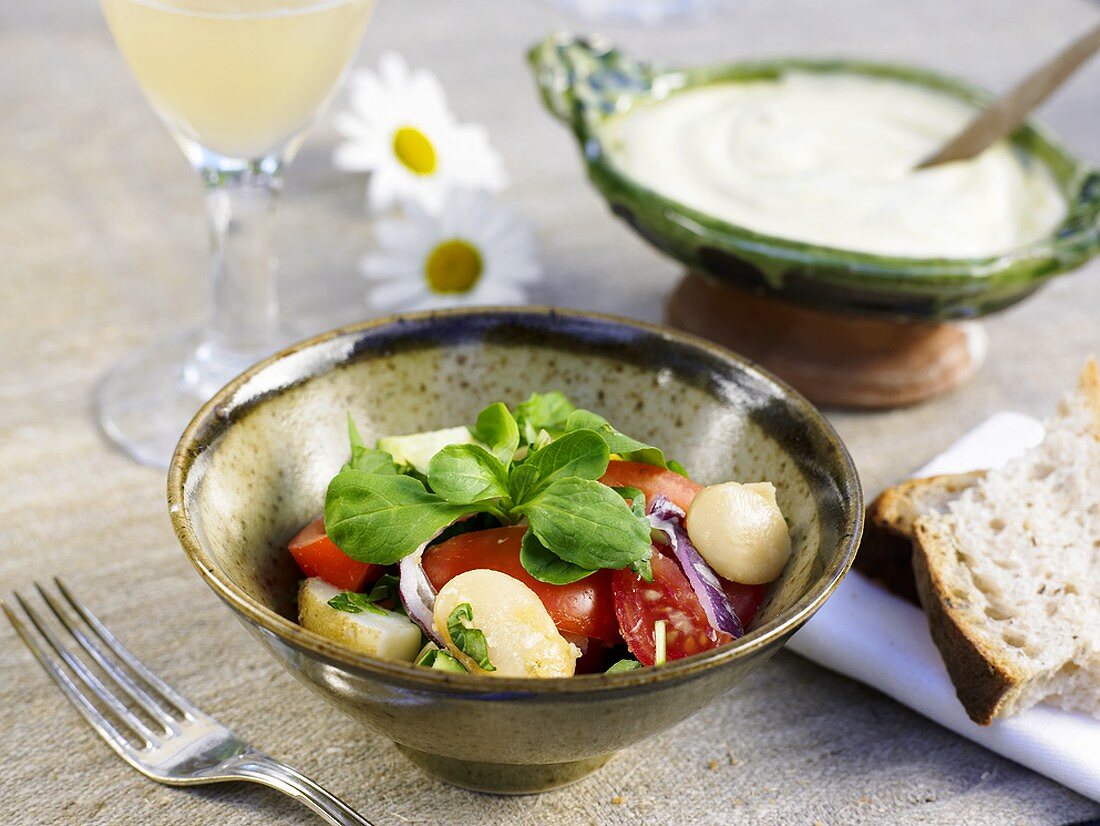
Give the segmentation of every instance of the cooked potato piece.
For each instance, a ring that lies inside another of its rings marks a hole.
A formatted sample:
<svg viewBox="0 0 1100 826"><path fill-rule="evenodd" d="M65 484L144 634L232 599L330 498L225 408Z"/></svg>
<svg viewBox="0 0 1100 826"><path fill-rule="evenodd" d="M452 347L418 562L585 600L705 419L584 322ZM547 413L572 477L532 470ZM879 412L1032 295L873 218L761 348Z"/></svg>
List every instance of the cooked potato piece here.
<svg viewBox="0 0 1100 826"><path fill-rule="evenodd" d="M538 596L528 587L516 579L498 571L478 569L457 575L438 592L434 609L434 623L450 650L470 672L495 676L528 677L568 677L574 674L578 650L562 637ZM495 670L484 670L468 653L457 646L448 631L448 618L462 604L470 605L469 625L484 634L489 662Z"/></svg>
<svg viewBox="0 0 1100 826"><path fill-rule="evenodd" d="M328 605L328 601L343 591L314 576L304 581L299 589L299 616L301 625L309 630L340 642L359 652L385 659L404 661L413 661L421 647L421 632L419 627L403 615L390 611L380 614L368 611L353 613L338 610Z"/></svg>
<svg viewBox="0 0 1100 826"><path fill-rule="evenodd" d="M736 582L747 584L764 584L777 578L788 561L792 549L788 528L777 503L775 486L767 482L744 484L728 482L705 488L697 494L687 513L686 526L689 537L705 560L719 575Z"/></svg>

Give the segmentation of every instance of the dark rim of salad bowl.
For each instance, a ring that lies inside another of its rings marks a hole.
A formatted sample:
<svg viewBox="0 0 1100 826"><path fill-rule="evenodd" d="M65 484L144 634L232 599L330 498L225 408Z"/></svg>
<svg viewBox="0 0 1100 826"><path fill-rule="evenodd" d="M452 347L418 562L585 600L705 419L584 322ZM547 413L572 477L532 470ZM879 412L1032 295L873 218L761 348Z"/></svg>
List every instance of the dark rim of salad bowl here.
<svg viewBox="0 0 1100 826"><path fill-rule="evenodd" d="M296 649L362 675L462 693L521 694L544 693L580 693L622 689L686 677L754 653L791 634L821 607L848 571L854 559L863 527L862 493L855 465L835 430L817 410L795 390L745 358L703 339L656 325L600 313L530 306L526 307L481 307L399 314L339 328L297 343L256 364L226 385L201 408L182 435L170 464L168 479L169 512L177 538L200 575L219 597L248 620ZM445 672L366 656L313 632L256 601L222 571L217 560L201 545L186 504L189 478L198 460L239 417L271 396L355 359L369 348L353 346L337 352L323 345L349 336L357 345L372 334L399 333L401 326L478 318L521 326L560 320L593 324L603 328L623 327L690 350L748 373L775 390L785 403L795 406L803 418L819 430L830 457L823 463L839 481L839 494L849 505L843 525L838 528L839 542L814 587L778 617L725 646L655 667L608 675L600 673L548 679L490 677ZM303 361L304 371L271 376L277 384L247 387L255 379L293 355L320 348L317 358Z"/></svg>
<svg viewBox="0 0 1100 826"><path fill-rule="evenodd" d="M680 68L672 68L633 60L604 39L561 34L531 48L530 54L547 107L573 129L594 183L608 201L623 201L661 218L704 243L747 256L843 270L845 278L872 288L883 286L901 290L917 290L926 278L929 285L996 277L1025 261L1036 262L1035 272L1018 276L1019 281L1039 283L1100 253L1100 172L1070 152L1053 130L1037 119L1029 119L1010 139L1036 156L1055 176L1067 206L1067 215L1048 235L1022 247L989 257L947 258L893 256L820 245L754 231L694 209L634 180L612 162L599 135L599 125L641 103L664 99L684 90L731 82L747 82L775 78L787 72L842 73L896 80L939 92L979 106L988 105L994 95L966 81L913 65L843 58L782 58ZM569 63L571 54L588 63L581 71ZM561 71L570 74L562 89ZM595 78L581 94L575 90ZM548 57L555 50L565 57Z"/></svg>

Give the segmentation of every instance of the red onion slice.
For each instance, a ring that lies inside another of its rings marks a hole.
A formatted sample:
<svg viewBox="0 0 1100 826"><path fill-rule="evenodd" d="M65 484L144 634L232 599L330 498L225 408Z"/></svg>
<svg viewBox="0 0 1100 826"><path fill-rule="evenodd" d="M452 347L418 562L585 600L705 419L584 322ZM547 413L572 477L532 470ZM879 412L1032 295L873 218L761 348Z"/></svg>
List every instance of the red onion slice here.
<svg viewBox="0 0 1100 826"><path fill-rule="evenodd" d="M652 527L668 536L671 548L695 592L712 627L728 634L736 639L744 635L743 627L716 575L692 544L683 525L685 514L683 510L663 496L658 494L653 500L648 517Z"/></svg>
<svg viewBox="0 0 1100 826"><path fill-rule="evenodd" d="M422 560L425 549L442 531L441 531L401 560L399 566L399 593L409 618L419 625L431 640L442 648L446 647L444 641L434 626L433 615L436 593L422 566Z"/></svg>

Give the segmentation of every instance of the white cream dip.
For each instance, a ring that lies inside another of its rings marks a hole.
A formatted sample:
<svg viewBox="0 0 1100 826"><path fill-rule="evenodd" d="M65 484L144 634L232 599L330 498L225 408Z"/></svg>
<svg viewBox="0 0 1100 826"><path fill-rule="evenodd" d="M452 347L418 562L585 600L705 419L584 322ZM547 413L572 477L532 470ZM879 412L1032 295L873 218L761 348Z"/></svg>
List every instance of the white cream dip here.
<svg viewBox="0 0 1100 826"><path fill-rule="evenodd" d="M1049 235L1065 216L1068 207L1047 165L1002 141L974 159L913 172L913 167L965 125L975 114L974 107L946 94L902 81L843 73L789 72L776 81L731 82L685 90L610 119L599 134L612 164L629 178L691 208L752 231L835 248L903 257L975 258L1007 253Z"/></svg>

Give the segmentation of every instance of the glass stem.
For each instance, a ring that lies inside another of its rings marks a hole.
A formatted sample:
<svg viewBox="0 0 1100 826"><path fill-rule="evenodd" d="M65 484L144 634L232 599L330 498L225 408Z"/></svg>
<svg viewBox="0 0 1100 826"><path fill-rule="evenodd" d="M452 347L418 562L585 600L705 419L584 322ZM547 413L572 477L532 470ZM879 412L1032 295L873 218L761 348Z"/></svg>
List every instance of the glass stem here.
<svg viewBox="0 0 1100 826"><path fill-rule="evenodd" d="M200 170L207 187L207 206L212 254L213 311L209 331L209 346L217 352L214 361L253 360L271 352L279 342L279 305L276 262L272 247L274 215L282 182L283 162L276 158L265 158L230 169L220 168Z"/></svg>

